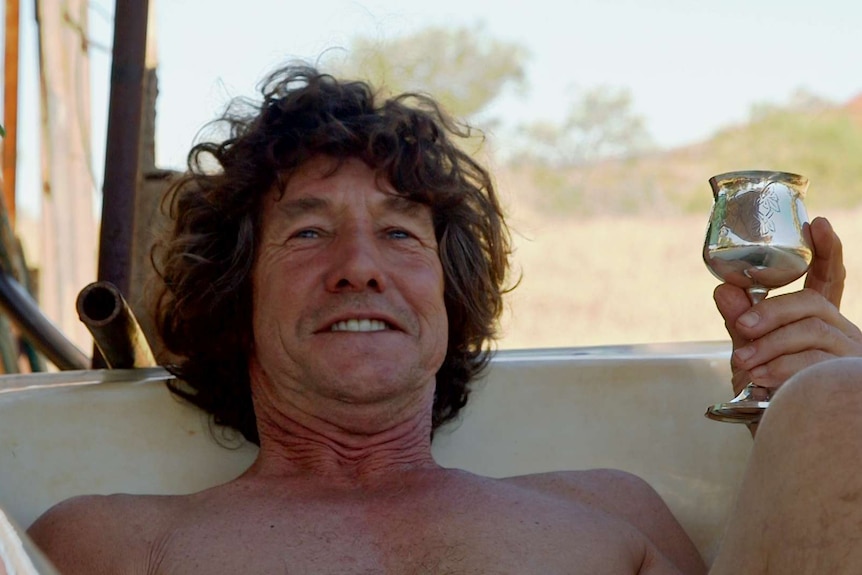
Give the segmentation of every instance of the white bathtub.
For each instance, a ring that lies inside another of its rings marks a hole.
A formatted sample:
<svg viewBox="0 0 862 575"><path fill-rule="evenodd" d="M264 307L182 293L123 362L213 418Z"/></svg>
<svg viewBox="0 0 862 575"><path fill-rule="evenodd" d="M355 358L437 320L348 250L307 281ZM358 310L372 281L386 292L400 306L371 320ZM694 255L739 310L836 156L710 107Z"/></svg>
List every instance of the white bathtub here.
<svg viewBox="0 0 862 575"><path fill-rule="evenodd" d="M438 463L491 476L506 476L538 471L606 467L628 470L643 477L664 497L707 561L712 560L751 446L751 438L744 426L714 422L703 417L705 407L730 397L729 343L718 342L508 351L498 352L459 419L438 431L433 447ZM206 415L171 396L164 386L166 375L160 367L135 370L101 370L0 377L0 507L11 525L18 525L17 535L48 507L69 496L86 493L186 493L235 478L253 459L257 449L221 429L212 430L227 447L214 440ZM37 557L33 558L38 572L47 573ZM7 541L0 551L16 545Z"/></svg>

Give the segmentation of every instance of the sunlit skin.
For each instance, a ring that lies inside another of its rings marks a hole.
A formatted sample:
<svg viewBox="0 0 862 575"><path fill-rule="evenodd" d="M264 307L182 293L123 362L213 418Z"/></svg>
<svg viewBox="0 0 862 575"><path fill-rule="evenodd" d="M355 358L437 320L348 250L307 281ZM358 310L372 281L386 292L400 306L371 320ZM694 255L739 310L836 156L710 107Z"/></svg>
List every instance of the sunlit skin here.
<svg viewBox="0 0 862 575"><path fill-rule="evenodd" d="M282 455L285 444L303 436L302 456L288 458L294 463L343 469L345 456L375 467L386 464L375 457L371 463L357 454L383 441L426 449L430 432L427 415L433 396L435 375L446 354L448 323L443 299L444 279L429 208L398 196L388 183L358 159L347 160L332 174L333 160L321 156L307 163L291 179L283 194L272 191L263 201L260 243L252 274L254 350L249 366L264 455L273 441ZM398 462L409 459L413 449L399 452Z"/></svg>

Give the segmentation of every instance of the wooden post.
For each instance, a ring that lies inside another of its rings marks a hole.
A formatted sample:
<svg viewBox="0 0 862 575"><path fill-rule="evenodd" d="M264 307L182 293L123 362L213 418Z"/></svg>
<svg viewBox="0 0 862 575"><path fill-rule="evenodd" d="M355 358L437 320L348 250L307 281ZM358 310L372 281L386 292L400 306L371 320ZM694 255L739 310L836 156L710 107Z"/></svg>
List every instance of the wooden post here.
<svg viewBox="0 0 862 575"><path fill-rule="evenodd" d="M4 106L3 123L6 134L3 140L2 148L3 170L3 191L7 216L13 229L15 228L17 143L18 96L19 76L19 25L20 19L19 0L6 0L5 46L4 59L5 70L4 77Z"/></svg>
<svg viewBox="0 0 862 575"><path fill-rule="evenodd" d="M62 332L82 350L92 347L92 337L77 316L75 305L79 291L96 279L96 245L97 231L94 210L95 181L92 173L90 133L90 74L87 47L87 0L40 0L37 4L37 19L39 28L42 150L42 252L39 288L40 307Z"/></svg>

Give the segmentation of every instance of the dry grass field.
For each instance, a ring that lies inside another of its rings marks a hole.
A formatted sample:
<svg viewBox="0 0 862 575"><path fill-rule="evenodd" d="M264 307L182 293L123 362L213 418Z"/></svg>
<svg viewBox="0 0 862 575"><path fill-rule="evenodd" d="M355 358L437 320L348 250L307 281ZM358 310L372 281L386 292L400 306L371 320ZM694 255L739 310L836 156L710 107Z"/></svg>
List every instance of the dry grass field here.
<svg viewBox="0 0 862 575"><path fill-rule="evenodd" d="M851 320L862 324L862 207L847 209L825 207L859 205L859 151L862 141L862 97L832 109L776 111L746 125L729 127L707 141L626 160L611 160L568 174L551 173L555 178L535 184L520 170L494 169L502 196L509 204L510 222L516 231L514 261L524 275L521 285L510 295L500 348L590 345L727 339L726 332L710 296L717 281L704 266L700 255L711 199L706 177L745 166L764 166L806 174L812 182L807 201L810 216L828 216L844 242L848 281L842 309ZM584 219L560 214L585 210L596 212L623 211L658 214ZM801 281L775 293L801 287ZM700 214L695 216L670 215L679 213Z"/></svg>
<svg viewBox="0 0 862 575"><path fill-rule="evenodd" d="M706 269L700 255L707 215L653 219L643 216L548 221L523 207L512 206L510 219L515 231L515 265L522 273L522 282L509 296L499 348L511 348L718 340L727 339L723 324L710 295L718 282ZM862 323L862 208L851 211L815 214L828 217L843 240L848 280L841 311L857 324ZM801 280L788 288L801 288Z"/></svg>

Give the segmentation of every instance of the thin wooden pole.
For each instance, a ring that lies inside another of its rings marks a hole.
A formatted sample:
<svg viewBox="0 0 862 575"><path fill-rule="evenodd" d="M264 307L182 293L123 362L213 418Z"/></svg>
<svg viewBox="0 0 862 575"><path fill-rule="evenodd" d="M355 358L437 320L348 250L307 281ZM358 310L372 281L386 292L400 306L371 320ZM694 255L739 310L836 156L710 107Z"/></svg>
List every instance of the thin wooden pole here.
<svg viewBox="0 0 862 575"><path fill-rule="evenodd" d="M96 241L98 234L93 206L95 187L91 164L91 130L90 73L87 31L87 0L39 0L36 7L39 42L41 104L42 108L41 131L43 182L40 231L42 235L40 269L40 306L66 336L83 349L92 345L92 337L77 317L75 302L79 291L96 278Z"/></svg>
<svg viewBox="0 0 862 575"><path fill-rule="evenodd" d="M2 196L0 206L0 227L4 230L14 230L16 200L15 195L16 184L18 93L19 4L18 0L6 0L5 7L4 83L3 125L5 134L2 143ZM4 315L0 320L0 356L2 356L2 372L7 373L19 372L17 365L17 339L9 319ZM11 260L11 249L10 234L2 234L0 242L4 256Z"/></svg>
<svg viewBox="0 0 862 575"><path fill-rule="evenodd" d="M15 196L16 188L17 137L19 69L19 23L20 19L19 0L6 0L5 8L4 97L4 117L3 122L6 134L3 140L2 168L3 176L3 193L7 215L10 224L15 230L16 200Z"/></svg>

